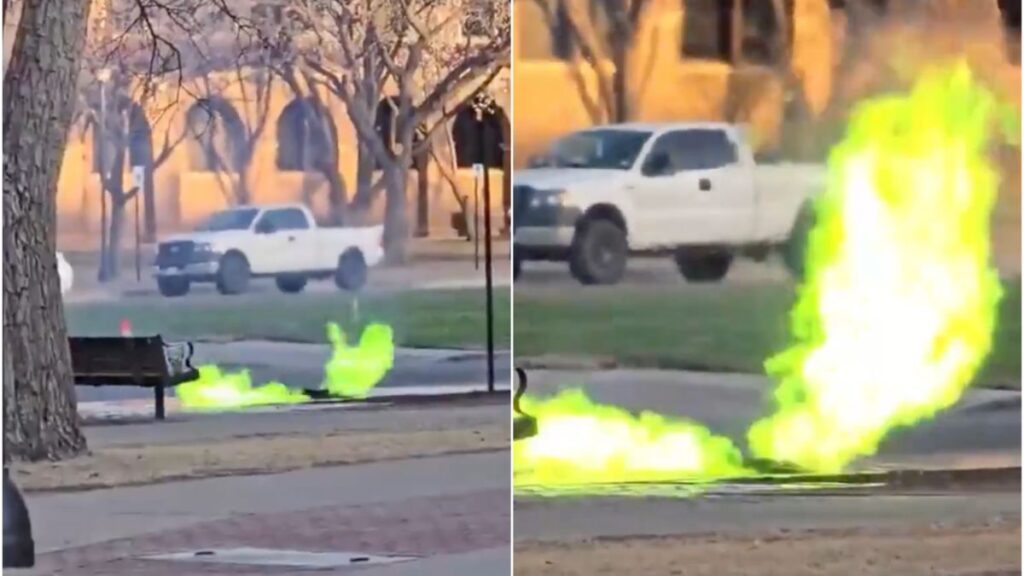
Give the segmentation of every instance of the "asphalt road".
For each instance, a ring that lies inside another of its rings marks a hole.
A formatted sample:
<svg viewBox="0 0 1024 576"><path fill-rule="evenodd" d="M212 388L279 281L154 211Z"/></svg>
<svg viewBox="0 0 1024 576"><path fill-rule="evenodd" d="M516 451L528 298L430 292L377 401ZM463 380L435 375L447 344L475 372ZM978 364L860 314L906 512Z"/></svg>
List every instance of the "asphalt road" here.
<svg viewBox="0 0 1024 576"><path fill-rule="evenodd" d="M836 528L972 520L1020 516L1020 488L984 493L929 493L925 495L817 496L730 494L666 497L663 492L646 497L633 491L631 497L609 496L552 497L548 492L523 488L516 498L515 540L572 540L600 536L625 536L789 529ZM583 386L594 400L618 405L634 411L649 410L695 419L741 442L748 423L761 414L768 382L756 376L702 374L660 371L621 370L600 372L564 372L536 371L530 373L531 393L544 396L564 387ZM859 464L865 468L920 468L1020 466L1021 455L1021 405L1019 392L982 391L968 393L960 404L929 423L894 433L883 445L878 455Z"/></svg>
<svg viewBox="0 0 1024 576"><path fill-rule="evenodd" d="M483 259L477 266L472 259L447 261L414 262L403 266L374 268L370 270L367 284L363 289L364 293L410 290L427 290L483 287L485 283L485 269ZM162 300L149 270L143 270L141 278L137 280L134 270L126 270L119 281L99 285L95 279L95 270L86 266L75 268L75 280L72 289L64 298L67 303L109 302L124 299L134 303ZM232 301L251 300L270 304L287 302L306 294L336 293L338 289L331 280L309 282L304 292L297 295L282 294L271 279L253 279L247 294L231 296ZM218 293L212 283L194 284L191 292L181 299L188 302L219 302L226 298ZM497 289L508 289L511 276L511 263L503 258L493 260L493 283Z"/></svg>
<svg viewBox="0 0 1024 576"><path fill-rule="evenodd" d="M627 263L627 271L620 285L685 284L686 281L677 270L671 256L659 256L630 257ZM515 288L528 290L559 287L581 286L571 277L566 263L532 261L524 264L520 278L515 281ZM790 276L781 263L772 258L762 263L742 258L734 261L733 265L723 282L731 284L753 284L790 282Z"/></svg>

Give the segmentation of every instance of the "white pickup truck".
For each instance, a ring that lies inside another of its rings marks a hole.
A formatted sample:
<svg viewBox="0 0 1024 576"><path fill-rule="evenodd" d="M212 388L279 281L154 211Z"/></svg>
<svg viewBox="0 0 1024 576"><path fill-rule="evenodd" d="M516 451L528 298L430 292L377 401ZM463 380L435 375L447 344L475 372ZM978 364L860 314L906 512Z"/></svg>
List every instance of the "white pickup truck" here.
<svg viewBox="0 0 1024 576"><path fill-rule="evenodd" d="M583 284L614 284L622 278L629 253L672 253L682 275L689 281L717 281L723 279L737 253L761 259L801 236L811 216L808 199L825 185L824 166L795 164L757 165L742 128L730 124L709 122L645 124L635 123L596 127L571 134L555 142L549 153L513 176L514 273L517 277L525 260L568 261L571 273ZM800 255L789 249L787 263L799 272Z"/></svg>
<svg viewBox="0 0 1024 576"><path fill-rule="evenodd" d="M281 292L294 293L302 291L310 279L332 278L341 290L358 290L366 283L367 267L377 265L383 258L382 227L338 228L318 227L313 215L306 206L299 204L264 206L241 206L215 213L192 232L167 238L159 244L154 273L161 294L170 297L186 295L194 282L214 282L221 294L239 294L246 291L252 277L273 277Z"/></svg>

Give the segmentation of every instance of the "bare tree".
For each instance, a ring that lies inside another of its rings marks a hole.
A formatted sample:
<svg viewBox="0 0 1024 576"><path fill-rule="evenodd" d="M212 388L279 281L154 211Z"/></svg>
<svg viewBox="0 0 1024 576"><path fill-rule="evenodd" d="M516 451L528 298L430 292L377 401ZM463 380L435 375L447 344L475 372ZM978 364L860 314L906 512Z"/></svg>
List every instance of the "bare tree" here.
<svg viewBox="0 0 1024 576"><path fill-rule="evenodd" d="M4 75L3 130L4 168L3 230L4 250L4 335L3 342L4 458L25 460L54 459L75 455L85 449L85 439L79 427L58 275L56 271L56 190L59 172L75 104L74 96L90 4L90 0L24 0L10 61Z"/></svg>
<svg viewBox="0 0 1024 576"><path fill-rule="evenodd" d="M154 194L153 174L167 161L186 136L186 130L171 119L162 133L160 145L155 149L146 104L133 101L129 83L131 79L120 71L116 71L109 77L86 87L82 100L85 104L84 122L93 135L95 167L99 173L103 196L101 222L102 228L98 277L99 281L111 281L120 275L120 259L125 228L126 211L132 201L142 194L146 199L146 216L152 217L155 203L152 198ZM142 166L146 172L141 187L125 181L134 166Z"/></svg>
<svg viewBox="0 0 1024 576"><path fill-rule="evenodd" d="M483 90L509 62L510 48L508 3L492 0L460 0L448 3L431 0L405 0L397 2L378 0L303 2L292 18L303 34L292 34L287 53L291 58L284 72L303 77L312 94L319 94L319 87L341 100L356 130L362 152L369 153L382 176L375 184L362 179L356 196L360 204L369 202L381 188L385 194L385 246L390 260L401 261L405 259L405 246L409 233L406 196L409 170L416 155L425 152L437 130L445 128L460 104ZM391 107L387 129L382 131L376 115L382 101Z"/></svg>
<svg viewBox="0 0 1024 576"><path fill-rule="evenodd" d="M87 446L78 419L56 259L56 193L58 178L75 109L90 11L102 2L86 0L5 0L3 7L4 24L17 21L14 41L4 72L4 168L4 271L3 350L4 460L60 459L81 453ZM129 21L128 29L142 29L147 32L137 41L150 48L141 68L152 74L171 75L181 72L181 53L163 34L167 31L155 25L149 15L162 9L172 16L172 28L184 21L173 18L172 8L184 14L192 13L184 1L172 3L161 0L127 0L136 10L137 17ZM203 7L213 7L231 14L224 0L195 1Z"/></svg>
<svg viewBox="0 0 1024 576"><path fill-rule="evenodd" d="M558 55L576 62L571 71L584 106L593 122L621 122L632 118L630 78L633 73L630 55L635 45L642 18L651 0L535 0L552 35L558 37ZM596 77L596 93L592 93L583 71L585 67Z"/></svg>
<svg viewBox="0 0 1024 576"><path fill-rule="evenodd" d="M251 172L256 147L264 134L270 118L270 105L276 78L267 67L239 61L235 65L231 79L227 82L217 82L210 73L201 75L195 80L196 94L202 96L194 110L203 111L202 116L185 118L190 137L200 140L206 168L218 173L217 183L230 204L249 204L252 199L250 187ZM226 112L213 103L223 103L236 106L240 111L235 118L229 118ZM237 98L225 99L224 94L235 87L238 93Z"/></svg>

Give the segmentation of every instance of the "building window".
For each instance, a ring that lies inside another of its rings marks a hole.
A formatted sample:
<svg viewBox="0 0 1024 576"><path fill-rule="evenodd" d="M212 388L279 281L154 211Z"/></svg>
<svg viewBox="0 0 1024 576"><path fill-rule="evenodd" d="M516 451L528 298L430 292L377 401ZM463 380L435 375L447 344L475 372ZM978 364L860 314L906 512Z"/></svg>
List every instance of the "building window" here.
<svg viewBox="0 0 1024 576"><path fill-rule="evenodd" d="M550 29L551 37L551 43L554 55L558 58L565 60L571 60L575 55L575 33L572 20L566 5L565 0L556 0L556 5L553 10L553 15L554 21Z"/></svg>
<svg viewBox="0 0 1024 576"><path fill-rule="evenodd" d="M684 58L692 58L731 61L731 43L734 1L730 0L683 0L683 10L684 18L682 34L682 52Z"/></svg>
<svg viewBox="0 0 1024 576"><path fill-rule="evenodd" d="M780 16L775 11L775 3L769 0L743 0L743 25L741 41L741 49L743 60L750 63L766 65L776 65L785 55L792 40L794 0L784 0L783 5L785 12L781 17L785 18L785 27L779 20Z"/></svg>
<svg viewBox="0 0 1024 576"><path fill-rule="evenodd" d="M1020 65L1021 51L1021 9L1022 5L1020 0L1000 0L998 2L1007 43L1008 54L1010 61L1017 65Z"/></svg>

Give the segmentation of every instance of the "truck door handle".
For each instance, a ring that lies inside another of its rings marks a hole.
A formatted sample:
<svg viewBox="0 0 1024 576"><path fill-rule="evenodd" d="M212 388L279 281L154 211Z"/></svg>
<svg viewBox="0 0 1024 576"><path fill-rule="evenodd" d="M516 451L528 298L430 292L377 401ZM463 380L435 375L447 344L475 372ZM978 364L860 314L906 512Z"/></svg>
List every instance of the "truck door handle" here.
<svg viewBox="0 0 1024 576"><path fill-rule="evenodd" d="M699 181L699 189L702 191L710 191L712 187L711 188L711 183L709 179L705 178L701 178Z"/></svg>
<svg viewBox="0 0 1024 576"><path fill-rule="evenodd" d="M295 236L289 236L288 239L289 242L293 242L295 240Z"/></svg>

